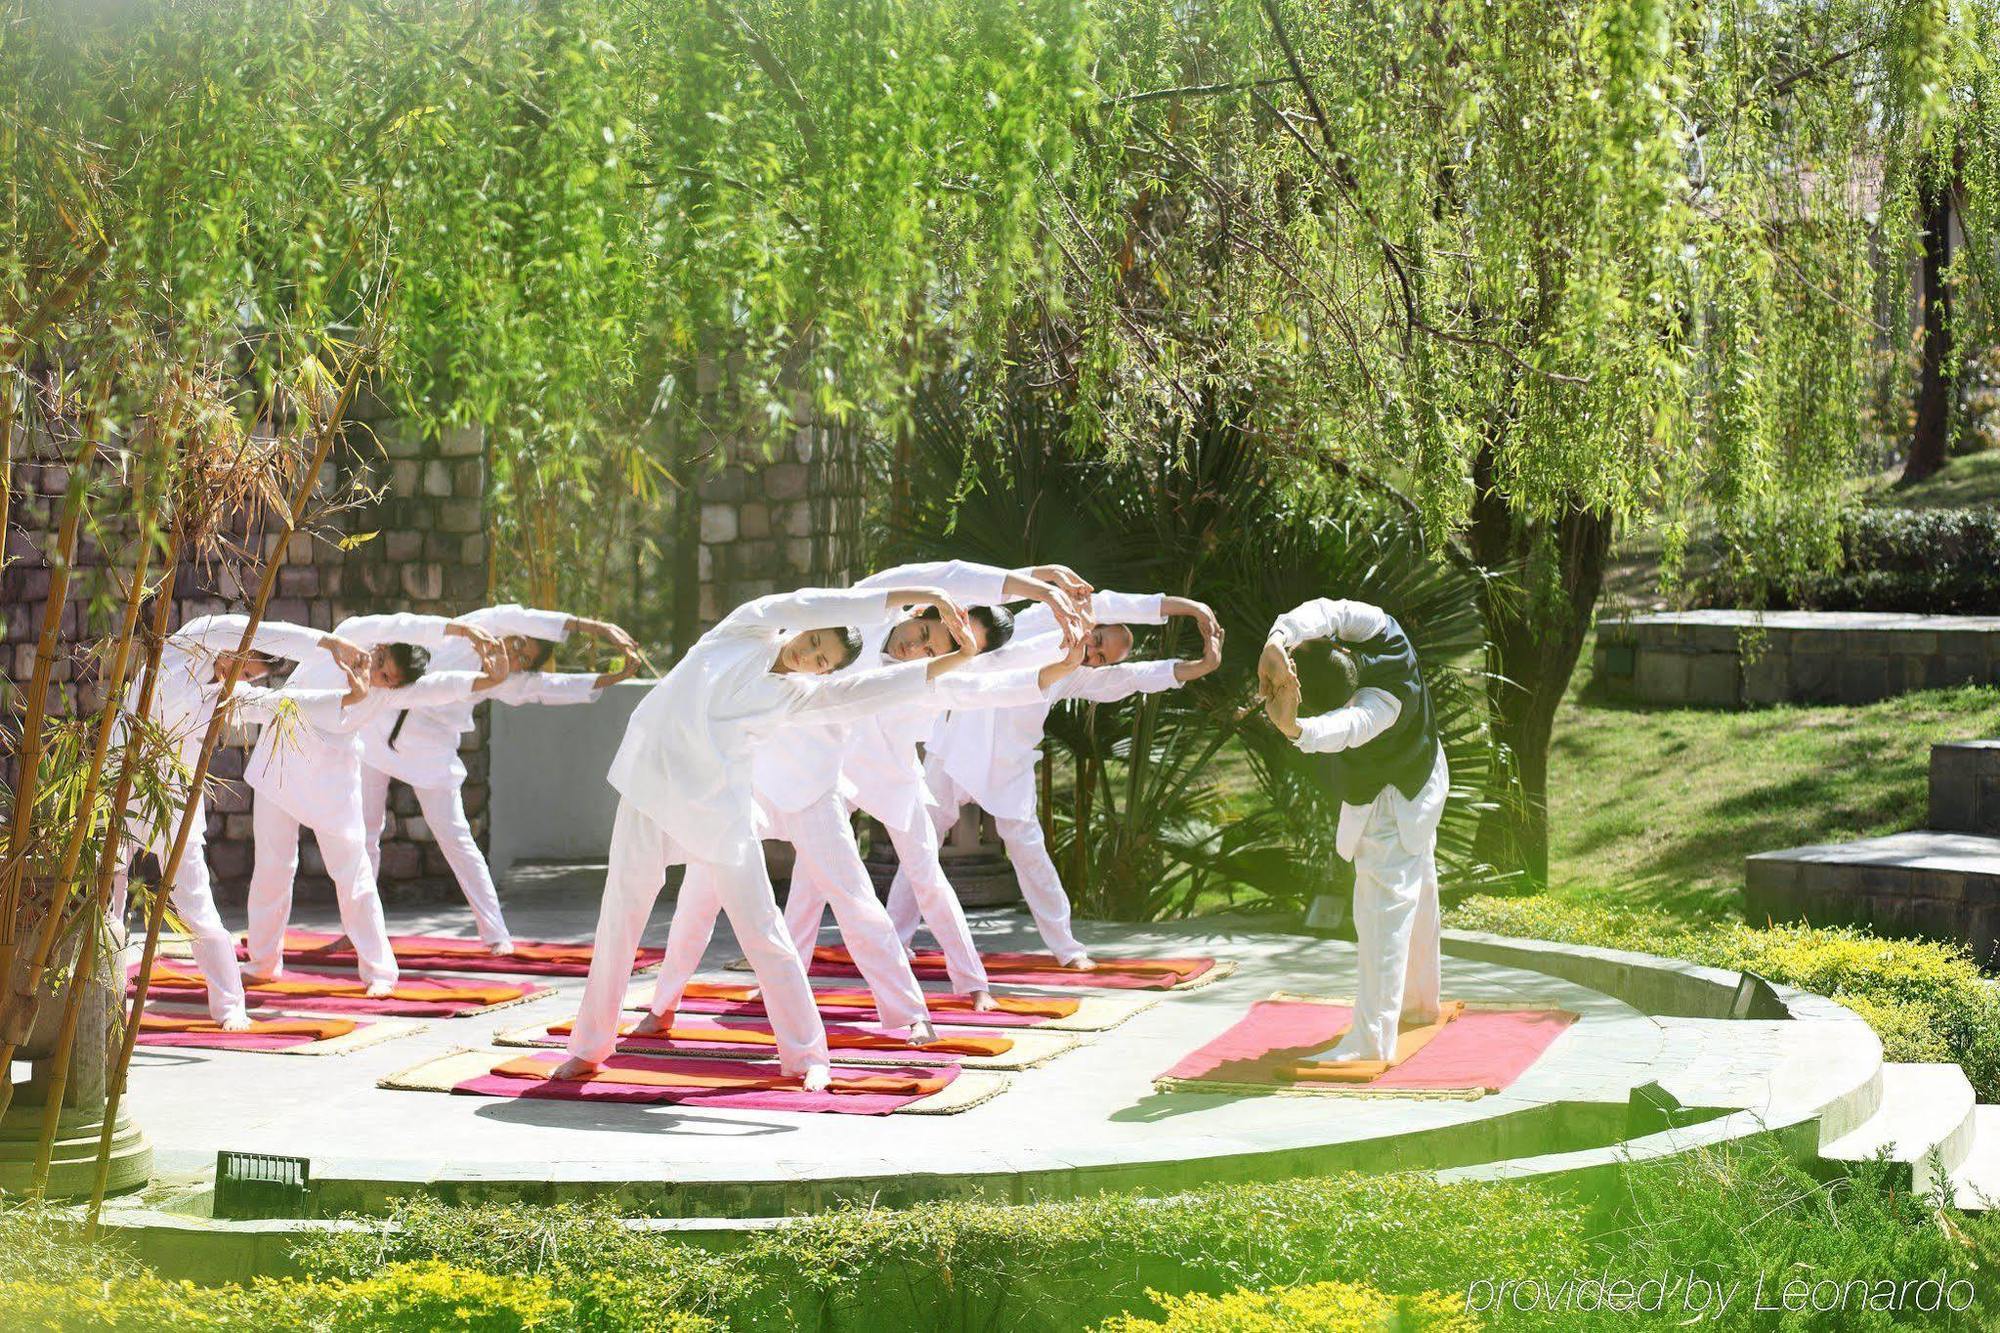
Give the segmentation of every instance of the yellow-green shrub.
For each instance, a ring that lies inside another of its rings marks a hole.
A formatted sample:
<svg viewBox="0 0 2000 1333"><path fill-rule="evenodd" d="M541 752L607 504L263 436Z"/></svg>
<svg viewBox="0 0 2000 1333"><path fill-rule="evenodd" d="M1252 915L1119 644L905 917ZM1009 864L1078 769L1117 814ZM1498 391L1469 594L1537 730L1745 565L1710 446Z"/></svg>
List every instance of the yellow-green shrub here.
<svg viewBox="0 0 2000 1333"><path fill-rule="evenodd" d="M1475 1333L1481 1324L1463 1308L1463 1300L1435 1292L1401 1296L1385 1293L1371 1286L1338 1282L1324 1282L1259 1292L1241 1289L1222 1296L1147 1293L1165 1311L1163 1319L1153 1320L1126 1314L1100 1325L1100 1333L1404 1333Z"/></svg>
<svg viewBox="0 0 2000 1333"><path fill-rule="evenodd" d="M390 1264L372 1275L351 1280L261 1279L249 1286L231 1284L209 1287L166 1281L148 1273L65 1282L39 1280L0 1282L0 1328L70 1333L80 1330L115 1329L123 1333L166 1333L189 1329L324 1330L470 1330L479 1333L549 1332L605 1325L585 1316L543 1276L492 1273L436 1262ZM709 1333L717 1325L692 1313L654 1309L608 1326L642 1327L662 1333Z"/></svg>
<svg viewBox="0 0 2000 1333"><path fill-rule="evenodd" d="M1541 896L1512 898L1472 897L1452 910L1449 925L1493 933L1660 954L1727 969L1753 971L1773 981L1840 1000L1868 1020L1882 1039L1886 1059L1899 1062L1950 1060L1962 1065L1984 1102L2000 1099L2000 998L1963 946L1933 941L1881 938L1853 928L1785 924L1757 927L1740 922L1692 923L1657 912L1603 908Z"/></svg>

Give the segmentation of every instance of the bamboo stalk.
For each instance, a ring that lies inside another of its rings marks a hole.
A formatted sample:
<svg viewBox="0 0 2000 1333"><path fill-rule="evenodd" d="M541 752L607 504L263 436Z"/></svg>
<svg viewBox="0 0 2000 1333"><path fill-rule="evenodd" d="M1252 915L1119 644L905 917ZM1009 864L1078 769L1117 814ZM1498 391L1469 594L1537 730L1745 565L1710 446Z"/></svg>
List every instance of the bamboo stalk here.
<svg viewBox="0 0 2000 1333"><path fill-rule="evenodd" d="M18 752L17 783L5 865L0 867L0 1048L7 1056L0 1060L0 1115L4 1113L12 1098L11 1054L25 1036L23 1001L14 984L19 896L27 865L29 828L38 779L51 671L67 593L89 469L99 449L94 419L85 435L86 442L69 479L36 658Z"/></svg>
<svg viewBox="0 0 2000 1333"><path fill-rule="evenodd" d="M48 1068L48 1089L30 1189L38 1195L45 1191L83 1000L94 972L98 932L113 867L122 848L125 804L130 795L131 767L140 734L140 723L150 709L165 623L172 599L173 547L169 544L166 581L155 597L155 631L148 645L140 712L128 721L124 755L100 853L96 887L79 918L86 923L86 942L72 975L53 1057ZM121 712L130 645L138 627L138 617L153 545L142 529L141 546L109 684L91 772L79 808L82 813L68 851L30 976L29 995L39 992L39 978L53 952L96 793L114 724Z"/></svg>
<svg viewBox="0 0 2000 1333"><path fill-rule="evenodd" d="M97 1165L85 1237L95 1238L109 1174L111 1144L119 1104L143 1015L151 968L156 957L165 909L190 837L195 804L191 794L203 790L214 753L227 721L229 702L291 544L290 538L303 521L317 487L319 473L341 433L373 341L357 348L336 400L319 431L312 457L300 478L274 552L266 563L238 646L224 670L216 709L207 726L188 788L191 797L185 805L148 914L148 929L118 1059L108 1081L107 1102L99 1144Z"/></svg>

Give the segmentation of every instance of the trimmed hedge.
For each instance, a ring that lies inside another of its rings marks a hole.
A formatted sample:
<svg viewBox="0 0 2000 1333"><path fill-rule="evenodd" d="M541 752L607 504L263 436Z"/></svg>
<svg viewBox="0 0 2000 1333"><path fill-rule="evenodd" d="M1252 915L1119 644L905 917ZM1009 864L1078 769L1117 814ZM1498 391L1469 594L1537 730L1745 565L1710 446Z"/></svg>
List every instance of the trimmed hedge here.
<svg viewBox="0 0 2000 1333"><path fill-rule="evenodd" d="M2000 1101L2000 997L1962 946L1932 941L1879 938L1855 929L1782 924L1759 928L1738 921L1694 923L1658 912L1595 907L1542 895L1512 898L1472 897L1450 912L1448 925L1500 934L1659 954L1722 968L1754 971L1774 981L1836 999L1858 1012L1881 1037L1886 1059L1896 1062L1954 1061L1962 1066L1983 1101Z"/></svg>
<svg viewBox="0 0 2000 1333"><path fill-rule="evenodd" d="M1101 1324L1099 1333L1381 1333L1385 1330L1407 1330L1411 1333L1477 1333L1482 1324L1465 1310L1465 1298L1430 1291L1411 1296L1390 1295L1367 1285L1327 1282L1261 1292L1241 1290L1222 1296L1198 1295L1179 1297L1163 1293L1149 1293L1165 1313L1158 1321L1125 1315Z"/></svg>
<svg viewBox="0 0 2000 1333"><path fill-rule="evenodd" d="M1992 614L2000 611L2000 511L1988 507L1927 510L1863 509L1848 516L1843 523L1838 568L1789 580L1769 573L1744 579L1718 575L1698 591L1701 605L1758 609L1863 610L1950 614ZM1783 550L1783 534L1772 534L1767 544L1771 550Z"/></svg>
<svg viewBox="0 0 2000 1333"><path fill-rule="evenodd" d="M357 1278L384 1262L435 1261L466 1268L548 1277L556 1294L573 1302L579 1327L613 1328L632 1311L681 1308L714 1318L733 1329L1079 1329L1142 1306L1149 1290L1215 1293L1328 1281L1363 1283L1387 1290L1460 1290L1495 1270L1526 1271L1577 1265L1584 1254L1585 1213L1569 1200L1526 1185L1443 1184L1422 1176L1353 1176L1212 1188L1153 1201L1122 1195L1027 1205L945 1202L899 1211L857 1210L809 1218L719 1255L675 1238L626 1228L608 1213L574 1208L449 1207L417 1202L372 1234L352 1233L314 1238L298 1255L309 1273L334 1278Z"/></svg>

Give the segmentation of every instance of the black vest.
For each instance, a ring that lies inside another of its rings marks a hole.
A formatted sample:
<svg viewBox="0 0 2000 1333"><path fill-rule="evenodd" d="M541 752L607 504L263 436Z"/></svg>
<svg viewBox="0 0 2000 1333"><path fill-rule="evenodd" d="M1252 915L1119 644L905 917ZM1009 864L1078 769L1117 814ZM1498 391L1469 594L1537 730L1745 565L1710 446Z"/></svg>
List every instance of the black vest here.
<svg viewBox="0 0 2000 1333"><path fill-rule="evenodd" d="M1440 747L1431 703L1411 643L1394 617L1389 617L1385 632L1367 641L1340 644L1354 655L1359 669L1359 687L1379 689L1395 698L1401 706L1397 721L1380 736L1349 750L1314 755L1321 780L1344 804L1367 805L1389 785L1413 799L1431 777Z"/></svg>

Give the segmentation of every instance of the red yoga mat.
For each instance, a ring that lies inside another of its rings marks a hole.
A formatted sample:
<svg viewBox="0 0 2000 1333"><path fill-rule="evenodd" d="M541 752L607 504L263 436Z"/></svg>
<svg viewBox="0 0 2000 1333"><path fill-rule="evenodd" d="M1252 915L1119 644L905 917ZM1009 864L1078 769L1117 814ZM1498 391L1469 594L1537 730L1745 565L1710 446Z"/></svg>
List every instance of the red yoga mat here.
<svg viewBox="0 0 2000 1333"><path fill-rule="evenodd" d="M928 993L924 997L934 1019L956 1026L1003 1028L1034 1027L1075 1014L1080 1005L1072 998L1048 996L998 996L999 1010L975 1011L968 996ZM761 1000L749 998L754 986L691 982L685 989L677 1011L684 1014L707 1014L746 1018L767 1018ZM873 996L865 989L815 989L814 996L823 1021L852 1021L858 1016L872 1017L876 1012Z"/></svg>
<svg viewBox="0 0 2000 1333"><path fill-rule="evenodd" d="M468 982L426 977L403 977L390 997L368 997L365 984L356 976L289 969L271 982L253 983L245 978L245 997L253 1005L352 1014L368 1014L419 1017L456 1017L477 1013L540 993L545 989L530 982L488 981ZM167 1001L206 995L205 984L196 968L171 960L155 960L148 995Z"/></svg>
<svg viewBox="0 0 2000 1333"><path fill-rule="evenodd" d="M942 1090L958 1076L954 1066L934 1066L921 1069L833 1067L833 1085L827 1092L805 1092L796 1077L783 1074L774 1063L614 1054L590 1081L549 1080L545 1072L563 1061L562 1052L537 1052L502 1062L492 1072L454 1085L453 1093L510 1098L714 1107L739 1109L884 1116ZM620 1082L620 1074L649 1082Z"/></svg>
<svg viewBox="0 0 2000 1333"><path fill-rule="evenodd" d="M210 1018L167 1014L150 1010L142 1015L140 1034L136 1040L138 1046L263 1051L284 1051L341 1036L367 1025L363 1020L335 1018L282 1018L254 1019L248 1030L229 1031Z"/></svg>
<svg viewBox="0 0 2000 1333"><path fill-rule="evenodd" d="M519 940L512 955L494 955L478 940L428 935L397 935L389 939L399 967L417 971L453 971L526 975L587 976L592 956L592 944ZM343 937L331 932L287 931L284 937L284 959L287 964L354 966L357 956ZM636 951L635 967L652 967L664 957L664 949L642 948ZM239 947L239 957L247 957L246 951ZM342 940L338 949L326 947Z"/></svg>
<svg viewBox="0 0 2000 1333"><path fill-rule="evenodd" d="M1523 1073L1576 1018L1576 1014L1554 1010L1466 1010L1407 1060L1358 1087L1415 1090L1504 1089ZM1309 1001L1262 1000L1226 1032L1181 1059L1161 1077L1168 1080L1240 1085L1297 1086L1287 1069L1333 1044L1350 1023L1350 1007Z"/></svg>
<svg viewBox="0 0 2000 1333"><path fill-rule="evenodd" d="M981 955L990 982L1001 984L1040 985L1129 990L1169 990L1200 977L1216 966L1213 957L1165 958L1100 958L1095 969L1088 972L1062 967L1052 955L1005 951ZM814 950L812 976L860 976L845 946L823 946ZM919 950L911 963L919 980L947 979L948 971L942 952Z"/></svg>

